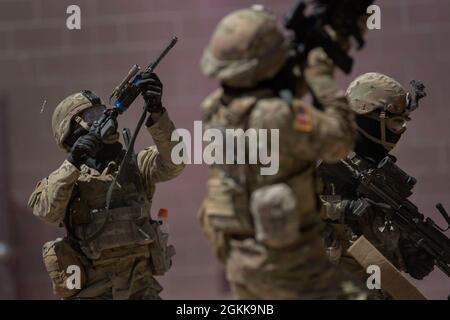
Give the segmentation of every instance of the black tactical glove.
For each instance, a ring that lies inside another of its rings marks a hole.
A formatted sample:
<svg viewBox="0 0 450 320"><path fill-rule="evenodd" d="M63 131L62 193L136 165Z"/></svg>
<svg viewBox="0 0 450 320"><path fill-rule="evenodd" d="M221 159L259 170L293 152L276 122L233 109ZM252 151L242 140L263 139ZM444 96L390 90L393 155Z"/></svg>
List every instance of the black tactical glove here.
<svg viewBox="0 0 450 320"><path fill-rule="evenodd" d="M435 262L432 256L430 256L427 252L420 248L416 248L413 244L409 242L404 238L400 238L399 244L399 248L403 258L406 270L405 271L411 275L414 279L422 280L426 276L432 272L434 268Z"/></svg>
<svg viewBox="0 0 450 320"><path fill-rule="evenodd" d="M345 200L344 207L344 213L343 222L353 227L358 227L362 226L371 225L379 214L384 210L390 209L390 206L386 204L374 202L373 200L366 198L359 198L355 200Z"/></svg>
<svg viewBox="0 0 450 320"><path fill-rule="evenodd" d="M382 210L389 210L390 206L386 204L382 203L378 203L368 198L359 198L355 200L348 200L345 207L345 213L348 215L352 215L356 217L362 217L365 215L369 214L370 212L369 208L374 207L376 207Z"/></svg>
<svg viewBox="0 0 450 320"><path fill-rule="evenodd" d="M359 198L355 200L349 200L345 208L345 212L347 216L360 217L361 217L366 214L368 214L368 209L370 208L371 204L372 201L369 199L363 198Z"/></svg>
<svg viewBox="0 0 450 320"><path fill-rule="evenodd" d="M85 162L88 157L95 158L96 154L100 147L101 141L97 136L92 133L87 133L79 138L74 144L68 157L67 160L80 169L81 165Z"/></svg>
<svg viewBox="0 0 450 320"><path fill-rule="evenodd" d="M138 83L142 95L146 103L145 107L148 112L153 113L160 113L163 111L162 100L163 89L163 85L156 73L152 73L144 72L141 77L141 79Z"/></svg>

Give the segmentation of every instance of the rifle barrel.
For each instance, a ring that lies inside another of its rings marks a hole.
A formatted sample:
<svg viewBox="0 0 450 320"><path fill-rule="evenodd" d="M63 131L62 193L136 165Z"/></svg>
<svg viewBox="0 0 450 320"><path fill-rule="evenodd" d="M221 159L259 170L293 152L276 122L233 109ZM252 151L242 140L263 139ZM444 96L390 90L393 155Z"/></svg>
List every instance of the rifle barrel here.
<svg viewBox="0 0 450 320"><path fill-rule="evenodd" d="M147 68L146 71L151 72L149 73L153 72L160 62L175 45L178 41L178 38L174 36L169 44L160 55L155 62L150 64Z"/></svg>

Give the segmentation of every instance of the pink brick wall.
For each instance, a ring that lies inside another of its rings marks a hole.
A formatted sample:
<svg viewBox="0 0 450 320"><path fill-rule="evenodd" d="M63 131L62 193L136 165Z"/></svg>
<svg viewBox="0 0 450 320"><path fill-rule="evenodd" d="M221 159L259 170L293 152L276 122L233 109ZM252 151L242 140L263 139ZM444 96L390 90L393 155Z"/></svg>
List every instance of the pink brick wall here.
<svg viewBox="0 0 450 320"><path fill-rule="evenodd" d="M40 258L41 244L54 237L59 232L35 219L26 207L27 198L37 180L57 168L64 158L53 142L50 125L52 110L61 99L69 94L89 88L105 99L134 63L144 65L153 59L173 35L178 35L180 41L158 70L165 85L165 104L178 127L192 128L194 120L200 119L199 104L204 96L212 90L215 84L202 76L198 68L199 58L217 21L228 12L253 3L247 0L189 0L183 1L149 0L120 1L116 0L0 0L0 96L8 97L8 147L1 150L0 156L7 160L9 177L10 215L16 262L18 298L52 298L49 283ZM450 96L448 77L450 70L450 2L446 0L411 0L393 1L383 0L378 2L382 9L382 30L370 32L366 49L358 54L353 77L367 71L378 71L390 74L406 85L413 77L422 80L428 85L429 96L416 113L404 140L395 153L404 169L419 179L414 199L421 209L441 221L433 210L434 202L441 201L450 208L450 146L449 135L450 111L446 103ZM211 298L228 297L223 288L222 273L202 235L196 219L196 212L205 191L206 170L201 166L189 166L178 179L160 185L156 193L154 208L167 207L170 211L172 238L178 251L172 271L161 281L165 285L164 298ZM443 298L447 296L450 283L440 272L417 284L428 297ZM69 4L78 4L82 11L82 30L70 31L65 28L66 9ZM286 0L259 0L281 16L293 2ZM140 109L136 106L123 117L122 124L133 128ZM152 142L144 131L138 139L139 149ZM352 78L340 76L342 87L346 86ZM47 101L45 110L41 115L40 110L43 100Z"/></svg>

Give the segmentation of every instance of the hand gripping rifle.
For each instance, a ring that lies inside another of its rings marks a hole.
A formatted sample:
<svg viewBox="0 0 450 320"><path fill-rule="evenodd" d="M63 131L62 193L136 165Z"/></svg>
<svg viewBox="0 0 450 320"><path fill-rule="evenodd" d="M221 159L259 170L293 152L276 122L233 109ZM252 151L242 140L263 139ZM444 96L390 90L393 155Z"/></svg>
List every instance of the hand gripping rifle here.
<svg viewBox="0 0 450 320"><path fill-rule="evenodd" d="M130 70L127 75L117 87L113 91L109 99L110 105L114 97L114 102L113 107L106 110L98 120L94 121L94 122L89 130L94 133L104 142L109 136L117 131L117 116L124 113L140 94L140 90L137 84L141 79L143 72L153 72L160 62L174 46L178 40L177 38L173 38L170 43L160 55L155 62L151 63L142 71L138 65L134 65ZM143 112L137 127L131 140L133 144L136 137L145 119L146 112Z"/></svg>

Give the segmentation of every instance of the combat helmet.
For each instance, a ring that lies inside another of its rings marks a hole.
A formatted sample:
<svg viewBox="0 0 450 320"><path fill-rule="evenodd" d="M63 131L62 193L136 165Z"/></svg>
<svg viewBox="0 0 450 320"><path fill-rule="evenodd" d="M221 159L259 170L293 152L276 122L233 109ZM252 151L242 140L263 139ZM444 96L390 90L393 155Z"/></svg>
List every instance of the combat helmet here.
<svg viewBox="0 0 450 320"><path fill-rule="evenodd" d="M400 136L406 129L406 123L410 120L409 115L418 105L418 98L414 102L409 94L399 82L392 78L383 74L374 72L361 75L352 82L347 90L346 94L352 109L357 115L357 121L363 117L379 121L379 134L370 134L366 129L361 126L361 121L358 122L358 131L367 138L383 146L388 150L394 148ZM387 136L397 137L396 141L388 141Z"/></svg>
<svg viewBox="0 0 450 320"><path fill-rule="evenodd" d="M401 84L392 78L383 74L373 72L361 75L352 82L347 90L347 95L352 109L358 114L367 114L372 112L377 109L384 111L388 111L394 114L402 114L406 111L408 103L408 94Z"/></svg>
<svg viewBox="0 0 450 320"><path fill-rule="evenodd" d="M201 69L206 76L216 79L227 85L234 87L251 87L263 80L270 79L279 71L286 61L288 56L288 43L278 24L275 16L261 5L255 5L251 7L235 11L225 17L220 21L213 34L201 60Z"/></svg>
<svg viewBox="0 0 450 320"><path fill-rule="evenodd" d="M70 135L73 121L75 121L86 129L89 129L87 123L83 121L84 120L77 116L84 111L97 105L104 107L101 103L101 100L96 95L89 91L84 91L69 96L60 102L55 109L52 116L52 129L54 137L58 146L64 150L69 151L68 146L64 143L68 137Z"/></svg>

